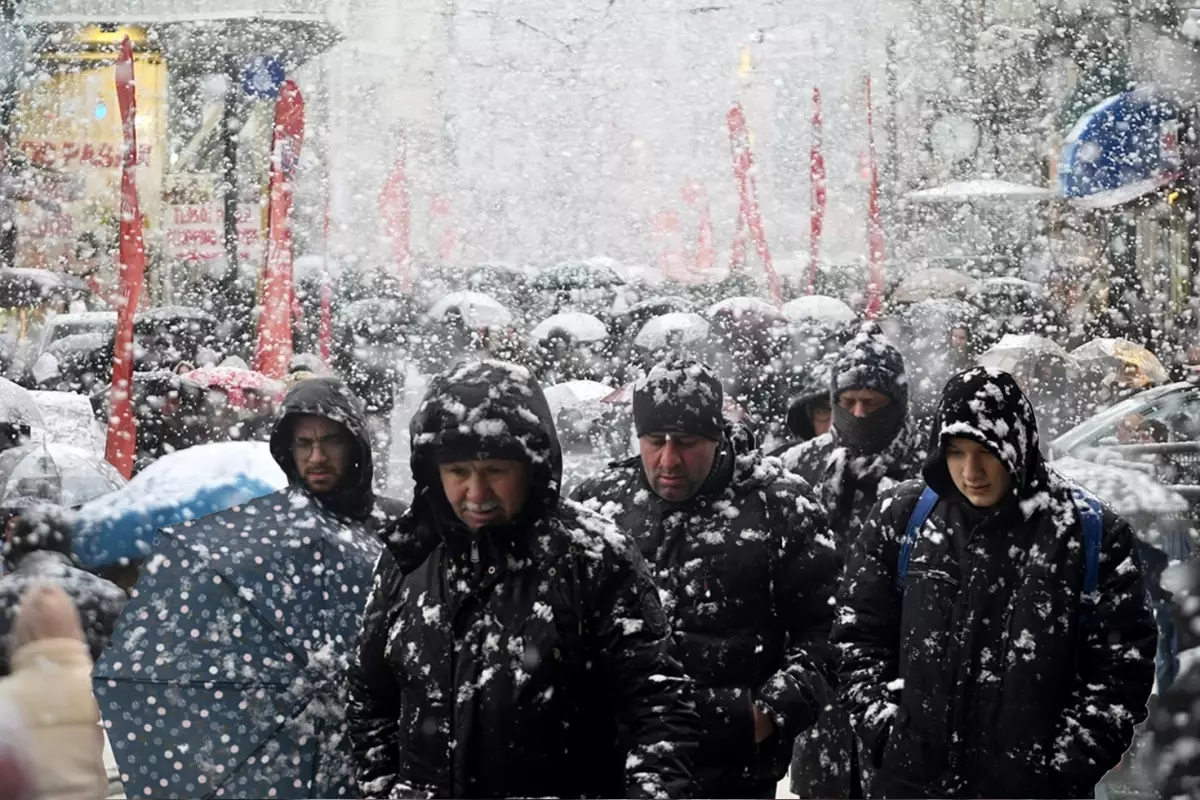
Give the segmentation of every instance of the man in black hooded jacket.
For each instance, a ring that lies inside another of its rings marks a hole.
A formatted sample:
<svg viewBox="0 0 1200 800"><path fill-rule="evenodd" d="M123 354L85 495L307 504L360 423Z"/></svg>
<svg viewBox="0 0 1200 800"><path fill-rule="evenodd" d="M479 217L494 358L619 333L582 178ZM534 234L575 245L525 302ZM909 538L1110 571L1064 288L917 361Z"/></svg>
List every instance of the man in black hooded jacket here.
<svg viewBox="0 0 1200 800"><path fill-rule="evenodd" d="M652 568L673 629L673 649L696 686L703 735L696 760L693 795L706 798L772 797L787 768L794 737L813 723L832 696L833 652L828 640L838 565L822 512L808 497L808 489L774 459L765 458L722 420L723 386L702 363L686 360L670 360L655 366L634 388L633 411L641 455L619 463L577 488L574 495L588 506L616 520L620 529L632 535Z"/></svg>
<svg viewBox="0 0 1200 800"><path fill-rule="evenodd" d="M374 471L373 455L363 405L342 381L334 378L314 377L297 383L286 396L270 437L271 453L293 486L303 485L323 507L339 516L362 523L370 529L380 529L403 513L405 506L401 501L375 495L372 486Z"/></svg>
<svg viewBox="0 0 1200 800"><path fill-rule="evenodd" d="M560 497L562 456L548 403L528 368L487 360L455 368L434 379L411 424L414 504L385 534L386 549L378 562L351 674L347 715L361 793L368 797L675 797L685 794L689 780L687 767L697 734L694 708L681 697L687 678L668 653L669 631L655 589L637 549L609 522Z"/></svg>
<svg viewBox="0 0 1200 800"><path fill-rule="evenodd" d="M979 368L955 375L945 387L935 420L922 482L908 482L881 497L853 548L840 593L834 639L842 655L839 690L875 773L871 794L884 797L1091 798L1096 782L1119 761L1144 710L1152 683L1156 636L1130 526L1043 463L1033 409L1010 374ZM1094 591L1084 592L1088 563L1094 565ZM916 509L927 486L930 491L923 514Z"/></svg>

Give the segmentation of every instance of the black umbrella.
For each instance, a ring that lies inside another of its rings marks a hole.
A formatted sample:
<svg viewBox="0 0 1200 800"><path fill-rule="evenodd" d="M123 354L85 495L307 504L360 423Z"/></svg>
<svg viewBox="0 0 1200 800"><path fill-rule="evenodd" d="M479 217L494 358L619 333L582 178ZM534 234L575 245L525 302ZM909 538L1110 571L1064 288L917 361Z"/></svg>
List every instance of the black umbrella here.
<svg viewBox="0 0 1200 800"><path fill-rule="evenodd" d="M622 285L626 282L610 267L605 264L588 261L567 261L542 269L533 280L533 286L538 289L549 290L594 289Z"/></svg>
<svg viewBox="0 0 1200 800"><path fill-rule="evenodd" d="M128 796L329 798L349 795L353 786L349 744L343 729L346 660L352 651L380 545L357 524L346 524L322 510L306 495L285 490L179 527L161 530L109 648L94 670L94 687Z"/></svg>

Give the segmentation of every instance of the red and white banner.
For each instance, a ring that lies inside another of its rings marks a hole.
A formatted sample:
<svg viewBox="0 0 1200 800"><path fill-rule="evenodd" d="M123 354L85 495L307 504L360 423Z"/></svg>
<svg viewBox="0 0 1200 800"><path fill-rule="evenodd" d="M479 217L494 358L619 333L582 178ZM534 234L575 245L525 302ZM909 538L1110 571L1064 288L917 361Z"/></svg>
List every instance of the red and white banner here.
<svg viewBox="0 0 1200 800"><path fill-rule="evenodd" d="M881 311L883 287L884 236L878 197L878 176L877 159L873 129L873 112L871 86L871 78L869 73L866 77L866 94L869 172L870 178L868 224L869 269L865 315L867 319L875 319Z"/></svg>
<svg viewBox="0 0 1200 800"><path fill-rule="evenodd" d="M820 88L813 87L812 142L810 153L810 262L808 286L808 295L816 294L816 283L819 267L819 258L827 200L826 175L822 149L823 131L822 106Z"/></svg>
<svg viewBox="0 0 1200 800"><path fill-rule="evenodd" d="M754 241L758 254L766 272L770 292L777 305L782 303L782 290L778 276L775 271L766 238L756 195L756 186L753 174L753 157L749 135L741 105L734 103L727 115L735 178L738 186L740 213Z"/></svg>
<svg viewBox="0 0 1200 800"><path fill-rule="evenodd" d="M196 263L205 263L225 259L227 255L224 246L224 205L216 200L206 203L172 204L166 207L165 229L167 254L174 260ZM239 205L237 216L238 254L239 262L253 263L259 260L262 248L261 225L261 207L256 203Z"/></svg>
<svg viewBox="0 0 1200 800"><path fill-rule="evenodd" d="M391 239L393 244L395 267L399 270L403 286L406 291L411 290L412 282L411 243L411 203L407 185L406 162L406 144L402 143L397 160L380 193L378 204L380 216L387 234Z"/></svg>
<svg viewBox="0 0 1200 800"><path fill-rule="evenodd" d="M275 110L273 144L270 170L269 225L266 266L254 358L254 369L270 377L283 378L287 373L293 350L291 315L294 292L292 269L293 259L291 220L295 176L304 133L304 105L302 96L295 82L289 79L282 84Z"/></svg>

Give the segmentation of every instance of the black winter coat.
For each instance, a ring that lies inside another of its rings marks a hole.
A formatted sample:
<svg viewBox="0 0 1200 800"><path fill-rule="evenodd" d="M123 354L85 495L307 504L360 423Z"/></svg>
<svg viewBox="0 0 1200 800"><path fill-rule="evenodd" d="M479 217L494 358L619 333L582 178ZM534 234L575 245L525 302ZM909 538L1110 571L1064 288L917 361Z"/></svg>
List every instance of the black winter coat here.
<svg viewBox="0 0 1200 800"><path fill-rule="evenodd" d="M784 776L794 737L813 723L830 698L835 656L828 640L838 566L823 515L796 477L784 471L778 461L753 452L736 453L726 438L710 478L695 497L679 505L662 500L650 487L639 459L626 460L577 488L574 495L589 507L613 518L620 529L633 535L652 569L673 631L674 652L696 685L703 736L695 764L693 793L698 797L745 796ZM777 733L760 745L755 744L752 700L768 708Z"/></svg>
<svg viewBox="0 0 1200 800"><path fill-rule="evenodd" d="M0 577L0 675L7 675L10 671L9 635L12 631L22 597L29 589L41 584L53 585L63 589L75 604L93 660L98 660L111 639L114 629L128 598L118 586L76 566L66 553L49 550L41 550L25 554L18 560L14 570Z"/></svg>
<svg viewBox="0 0 1200 800"><path fill-rule="evenodd" d="M416 499L412 509L386 532L387 550L378 563L350 681L348 716L361 790L366 797L667 797L683 795L688 783L688 763L698 734L694 709L680 697L687 679L668 653L668 627L641 554L611 523L558 496L562 456L544 397L527 369L488 361L435 380L411 425ZM473 533L458 522L435 479L438 449L463 447L465 438L475 452L509 455L524 449L530 456L532 494L517 521Z"/></svg>
<svg viewBox="0 0 1200 800"><path fill-rule="evenodd" d="M941 498L917 536L903 592L895 585L902 540L923 484L914 480L882 496L854 545L839 596L838 620L833 637L842 654L839 693L854 722L871 768L877 769L873 793L884 797L1091 798L1095 783L1120 760L1151 689L1156 632L1146 601L1131 528L1105 507L1096 606L1087 611L1081 597L1084 567L1082 524L1071 484L1042 464L1032 410L1008 374L974 370L951 379L934 425L934 452L924 470L925 481ZM941 449L950 436L976 439L998 455L1011 476L1012 494L990 509L978 509L956 492Z"/></svg>

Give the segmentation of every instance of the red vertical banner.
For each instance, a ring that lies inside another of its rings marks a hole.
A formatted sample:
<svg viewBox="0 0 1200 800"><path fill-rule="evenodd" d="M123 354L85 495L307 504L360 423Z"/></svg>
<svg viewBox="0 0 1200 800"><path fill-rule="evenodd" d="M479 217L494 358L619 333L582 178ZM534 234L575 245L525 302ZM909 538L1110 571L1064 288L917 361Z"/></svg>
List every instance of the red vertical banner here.
<svg viewBox="0 0 1200 800"><path fill-rule="evenodd" d="M775 271L766 239L756 194L756 186L753 173L753 157L749 135L741 106L735 102L728 113L727 120L731 144L734 172L739 194L740 215L745 221L767 275L769 290L777 305L782 303L782 291L778 276Z"/></svg>
<svg viewBox="0 0 1200 800"><path fill-rule="evenodd" d="M681 222L678 212L666 210L652 216L650 222L651 230L661 276L665 280L683 283L693 283L693 274L690 269L683 242Z"/></svg>
<svg viewBox="0 0 1200 800"><path fill-rule="evenodd" d="M136 427L131 398L131 387L133 371L133 338L134 316L139 306L145 267L145 253L136 182L137 147L136 132L136 94L132 48L127 36L123 41L116 64L115 82L123 133L123 147L119 233L119 264L120 298L113 361L113 374L109 397L110 410L106 443L106 459L127 478L132 475L136 449Z"/></svg>
<svg viewBox="0 0 1200 800"><path fill-rule="evenodd" d="M731 249L730 263L729 268L730 272L737 272L743 269L745 264L746 246L746 233L744 216L739 208L739 212L735 221L735 229Z"/></svg>
<svg viewBox="0 0 1200 800"><path fill-rule="evenodd" d="M812 98L813 105L812 120L812 143L810 153L810 260L808 287L808 295L816 294L816 283L819 267L819 258L827 200L826 177L825 165L822 152L823 136L822 101L819 87L814 87Z"/></svg>
<svg viewBox="0 0 1200 800"><path fill-rule="evenodd" d="M254 358L254 369L270 377L281 378L287 374L293 350L290 308L294 292L291 223L295 176L304 133L304 102L297 85L290 78L282 84L275 110L269 190L269 225L266 267Z"/></svg>
<svg viewBox="0 0 1200 800"><path fill-rule="evenodd" d="M699 210L696 237L696 248L691 259L691 268L698 278L706 275L715 265L715 249L709 201L704 184L694 180L689 180L684 185L681 192L685 203L690 208Z"/></svg>
<svg viewBox="0 0 1200 800"><path fill-rule="evenodd" d="M884 236L878 197L878 175L877 158L873 128L873 115L871 78L869 73L866 77L866 97L868 140L869 178L868 240L869 254L868 266L869 270L865 315L867 319L875 319L881 311L883 288Z"/></svg>
<svg viewBox="0 0 1200 800"><path fill-rule="evenodd" d="M411 290L412 283L411 256L411 202L407 186L406 157L407 144L402 140L399 154L391 172L385 182L379 197L379 211L386 233L392 241L395 265L400 274L403 286L406 291Z"/></svg>

